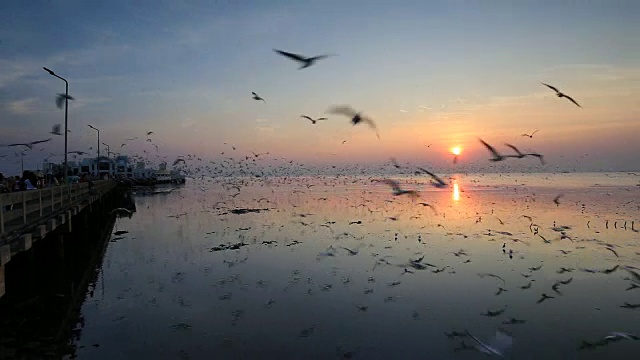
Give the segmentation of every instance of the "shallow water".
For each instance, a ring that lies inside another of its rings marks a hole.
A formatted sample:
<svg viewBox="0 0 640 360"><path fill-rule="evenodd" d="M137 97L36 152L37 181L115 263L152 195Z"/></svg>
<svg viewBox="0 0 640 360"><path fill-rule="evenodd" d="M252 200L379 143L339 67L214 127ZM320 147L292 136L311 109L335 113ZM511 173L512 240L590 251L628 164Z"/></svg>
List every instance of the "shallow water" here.
<svg viewBox="0 0 640 360"><path fill-rule="evenodd" d="M475 349L456 350L461 344L476 345L470 338L448 338L445 332L466 330L488 343L500 328L509 333L513 340L504 357L522 359L568 359L635 358L640 341L622 340L594 349L578 350L583 340L597 342L613 331L640 333L640 309L620 308L625 303L640 304L640 289L625 290L634 284L624 266L640 266L640 176L617 174L566 174L452 175L453 185L441 190L430 186L428 178L410 177L398 178L404 189L420 189L421 199L413 200L406 196L393 196L388 186L359 177L194 180L168 194L136 197L137 212L130 218L118 219L115 230L129 230L122 239L110 242L95 289L82 306L84 323L78 345L78 358L97 359L132 358L175 359L245 358L318 359L349 357L367 359L411 358L474 359L486 356ZM241 244L238 249L212 251L222 244ZM234 214L231 209L261 209L257 212ZM552 290L554 282L572 278L571 282ZM503 314L490 318L483 313L505 309ZM526 320L524 324L503 324L511 318ZM554 297L537 304L543 293ZM409 263L423 256L422 266ZM574 270L559 275L561 267ZM488 272L503 279L480 275Z"/></svg>

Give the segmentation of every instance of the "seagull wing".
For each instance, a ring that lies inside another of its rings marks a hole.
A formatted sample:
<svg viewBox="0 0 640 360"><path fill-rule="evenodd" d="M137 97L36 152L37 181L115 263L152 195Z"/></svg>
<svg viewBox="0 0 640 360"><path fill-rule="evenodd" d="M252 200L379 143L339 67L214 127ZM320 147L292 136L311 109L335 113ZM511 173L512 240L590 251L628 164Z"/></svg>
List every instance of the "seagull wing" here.
<svg viewBox="0 0 640 360"><path fill-rule="evenodd" d="M531 135L532 136L540 130L536 130L532 132Z"/></svg>
<svg viewBox="0 0 640 360"><path fill-rule="evenodd" d="M381 180L376 180L376 181L384 183L392 187L392 189L394 192L398 192L402 190L401 189L398 182L394 180L388 179L383 179Z"/></svg>
<svg viewBox="0 0 640 360"><path fill-rule="evenodd" d="M481 139L478 140L497 158L502 156L490 145Z"/></svg>
<svg viewBox="0 0 640 360"><path fill-rule="evenodd" d="M548 84L544 83L541 83L544 85L558 93L559 93L559 90L556 88Z"/></svg>
<svg viewBox="0 0 640 360"><path fill-rule="evenodd" d="M570 96L564 95L565 99L566 98L577 106L580 107L582 106L580 105L572 98Z"/></svg>
<svg viewBox="0 0 640 360"><path fill-rule="evenodd" d="M518 149L513 145L506 143L504 144L514 150L517 154L519 156L523 156L525 155L518 150L520 149Z"/></svg>
<svg viewBox="0 0 640 360"><path fill-rule="evenodd" d="M65 98L64 94L58 94L58 96L56 98L56 106L60 109L62 109L64 102L64 98Z"/></svg>
<svg viewBox="0 0 640 360"><path fill-rule="evenodd" d="M360 117L362 122L363 122L367 123L369 127L375 131L378 138L379 140L380 138L377 127L373 120L371 118L365 117L361 115Z"/></svg>
<svg viewBox="0 0 640 360"><path fill-rule="evenodd" d="M357 113L354 109L347 105L337 105L339 106L334 106L330 108L326 111L329 113L344 115L350 117L354 117Z"/></svg>
<svg viewBox="0 0 640 360"><path fill-rule="evenodd" d="M317 55L319 56L315 56L309 59L310 60L318 60L327 58L331 55Z"/></svg>
<svg viewBox="0 0 640 360"><path fill-rule="evenodd" d="M50 139L36 141L29 143L32 145L38 144L41 143L47 142L51 140L52 140L52 138L48 138Z"/></svg>
<svg viewBox="0 0 640 360"><path fill-rule="evenodd" d="M321 118L316 119L316 121L327 120L329 119L325 117L321 117Z"/></svg>
<svg viewBox="0 0 640 360"><path fill-rule="evenodd" d="M279 54L294 60L302 62L306 62L308 59L300 55L283 51L275 49L273 50Z"/></svg>
<svg viewBox="0 0 640 360"><path fill-rule="evenodd" d="M305 115L301 115L301 117L309 120L313 122L314 120L310 117Z"/></svg>
<svg viewBox="0 0 640 360"><path fill-rule="evenodd" d="M254 97L259 97L259 96L256 92L252 92L252 95L256 96Z"/></svg>
<svg viewBox="0 0 640 360"><path fill-rule="evenodd" d="M440 178L433 173L423 168L419 167L418 168L419 170L427 174L433 178L436 182L442 185L446 185L446 183Z"/></svg>

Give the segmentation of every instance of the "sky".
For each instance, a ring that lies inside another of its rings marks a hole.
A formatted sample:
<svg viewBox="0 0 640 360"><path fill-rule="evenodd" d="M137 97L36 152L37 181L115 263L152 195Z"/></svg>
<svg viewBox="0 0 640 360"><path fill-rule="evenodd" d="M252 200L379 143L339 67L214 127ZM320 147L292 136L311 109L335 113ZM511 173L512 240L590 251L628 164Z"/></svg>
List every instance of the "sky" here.
<svg viewBox="0 0 640 360"><path fill-rule="evenodd" d="M110 145L110 150L121 154L174 157L190 153L215 161L225 156L263 152L312 165L382 163L392 158L447 170L490 171L493 165L479 137L506 153L504 142L544 154L548 164L542 167L535 158L509 162L511 171L640 171L640 35L639 1L373 1L197 1L193 0L83 1L5 0L0 3L0 145L54 138L24 154L25 168L38 168L45 157L60 161L64 152L64 137L48 134L54 124L64 124L64 111L55 106L55 95L64 91L64 83L41 69L46 66L69 81L70 103L68 121L68 151L82 150L95 157L97 134L88 124L100 129L100 141ZM377 122L380 139L365 125L352 126L348 117L326 113L329 106L347 104ZM0 146L0 173L17 174L20 170L20 147ZM274 53L273 48L309 56L335 54L302 71L296 62ZM540 82L550 83L574 98L582 108L556 96ZM300 114L330 119L315 125L300 118ZM457 165L452 163L451 147L463 148ZM253 90L262 96L267 103L251 99ZM153 131L152 139L158 151L146 139L146 131ZM531 138L520 135L540 130Z"/></svg>

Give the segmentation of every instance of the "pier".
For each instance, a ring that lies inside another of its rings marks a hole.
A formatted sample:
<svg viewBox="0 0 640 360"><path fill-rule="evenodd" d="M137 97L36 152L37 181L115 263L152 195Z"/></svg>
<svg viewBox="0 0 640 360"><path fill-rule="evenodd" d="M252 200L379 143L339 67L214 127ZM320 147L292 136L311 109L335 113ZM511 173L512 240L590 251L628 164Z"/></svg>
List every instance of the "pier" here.
<svg viewBox="0 0 640 360"><path fill-rule="evenodd" d="M71 233L77 216L87 210L91 212L96 205L101 207L115 195L116 182L112 180L95 181L91 186L87 183L58 186L42 189L0 194L0 298L6 294L6 268L12 259L24 252L28 252L38 241L42 241L54 232L65 233ZM83 221L89 221L87 216L82 216Z"/></svg>
<svg viewBox="0 0 640 360"><path fill-rule="evenodd" d="M80 308L87 294L92 294L102 261L118 215L111 210L122 206L135 212L135 205L127 187L110 180L94 182L90 189L88 183L83 183L0 195L2 214L2 224L0 280L0 314L0 358L28 358L57 359L65 355L73 357L74 348L68 345L84 324L80 316Z"/></svg>

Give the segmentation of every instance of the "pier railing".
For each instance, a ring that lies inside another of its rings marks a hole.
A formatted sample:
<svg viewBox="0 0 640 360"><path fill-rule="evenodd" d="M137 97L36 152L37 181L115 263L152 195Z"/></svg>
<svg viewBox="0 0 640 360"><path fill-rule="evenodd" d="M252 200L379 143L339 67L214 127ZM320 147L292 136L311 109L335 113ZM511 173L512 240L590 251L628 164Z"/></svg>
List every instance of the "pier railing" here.
<svg viewBox="0 0 640 360"><path fill-rule="evenodd" d="M47 218L85 200L90 196L100 196L115 187L115 182L110 180L95 181L90 190L88 182L69 185L55 186L42 189L0 194L0 246L6 241L6 237L17 231L28 228L41 222Z"/></svg>

